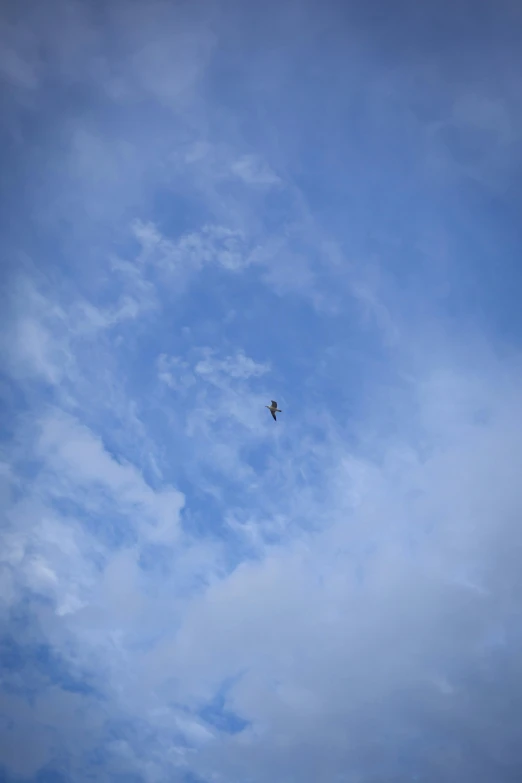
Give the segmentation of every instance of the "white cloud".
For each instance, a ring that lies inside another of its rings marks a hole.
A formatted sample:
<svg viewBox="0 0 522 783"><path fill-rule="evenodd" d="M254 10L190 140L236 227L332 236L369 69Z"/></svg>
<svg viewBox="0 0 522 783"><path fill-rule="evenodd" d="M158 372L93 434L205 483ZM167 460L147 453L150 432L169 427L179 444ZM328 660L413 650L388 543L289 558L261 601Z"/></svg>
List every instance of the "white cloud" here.
<svg viewBox="0 0 522 783"><path fill-rule="evenodd" d="M243 351L239 350L235 356L228 356L222 360L212 357L212 351L206 351L206 355L204 359L198 362L195 367L195 372L203 376L209 381L217 383L220 377L227 376L236 379L246 380L251 377L258 377L264 375L269 369L269 365L256 362L251 358L245 355Z"/></svg>
<svg viewBox="0 0 522 783"><path fill-rule="evenodd" d="M12 354L16 354L16 360L19 372L33 374L42 377L47 383L56 384L61 380L64 371L71 360L66 345L61 346L56 344L49 332L45 327L35 319L30 318L22 318L16 327L13 344L8 347Z"/></svg>
<svg viewBox="0 0 522 783"><path fill-rule="evenodd" d="M157 360L158 372L158 377L162 383L164 383L172 389L179 392L187 391L197 382L188 362L185 361L178 357L171 357L161 353Z"/></svg>
<svg viewBox="0 0 522 783"><path fill-rule="evenodd" d="M268 165L253 155L244 155L236 160L231 167L232 173L248 185L269 186L268 187L281 184L280 178L272 171Z"/></svg>
<svg viewBox="0 0 522 783"><path fill-rule="evenodd" d="M141 246L141 262L150 264L164 274L174 275L182 280L182 276L199 271L207 264L215 264L232 271L240 270L248 264L248 243L242 232L217 225L204 226L201 231L182 235L178 240L171 240L162 235L157 226L149 222L136 221L133 226L133 231Z"/></svg>
<svg viewBox="0 0 522 783"><path fill-rule="evenodd" d="M125 293L121 293L122 286L118 280L114 280L116 291L111 295L112 303L105 307L97 306L83 297L72 288L59 296L53 291L48 291L48 285L39 289L35 279L26 274L18 277L12 281L11 294L13 317L8 327L4 332L0 346L10 372L21 381L31 377L39 379L56 386L65 381L76 380L81 372L77 340L93 340L100 333L152 312L156 306L155 296L149 284L124 267Z"/></svg>
<svg viewBox="0 0 522 783"><path fill-rule="evenodd" d="M240 384L252 378L259 378L271 370L269 364L256 361L245 354L243 350L239 349L232 355L219 358L216 351L208 347L196 350L203 358L196 361L192 367L189 362L178 357L162 354L157 358L158 379L172 389L181 393L188 392L201 381L208 383L220 389L232 398L235 394L234 384ZM201 393L201 386L194 393ZM246 389L242 386L243 394Z"/></svg>
<svg viewBox="0 0 522 783"><path fill-rule="evenodd" d="M178 535L179 515L185 501L182 494L168 486L156 492L146 483L138 468L126 462L120 462L106 451L101 440L86 427L71 417L55 413L40 423L41 433L36 445L36 454L45 460L46 467L60 477L55 487L51 486L49 491L59 496L64 490L64 484L70 494L91 488L102 487L117 508L135 516L142 534L154 540L174 541Z"/></svg>
<svg viewBox="0 0 522 783"><path fill-rule="evenodd" d="M215 471L233 481L255 481L255 474L243 458L244 450L268 437L264 406L269 398L269 392L259 383L270 370L270 364L253 360L240 349L227 356L211 348L193 349L195 357L191 363L178 357L160 356L157 362L159 380L177 395L174 399L169 395L165 398L168 408L174 407L170 418L174 431L181 431L189 449L191 470L196 471L198 484L210 494L222 494L215 486Z"/></svg>

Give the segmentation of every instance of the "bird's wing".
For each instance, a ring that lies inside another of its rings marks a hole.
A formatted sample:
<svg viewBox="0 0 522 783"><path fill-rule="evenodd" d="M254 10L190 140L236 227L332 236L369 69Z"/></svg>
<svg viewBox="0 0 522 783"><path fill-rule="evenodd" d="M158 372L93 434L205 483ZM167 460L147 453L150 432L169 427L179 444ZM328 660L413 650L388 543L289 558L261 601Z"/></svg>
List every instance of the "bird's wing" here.
<svg viewBox="0 0 522 783"><path fill-rule="evenodd" d="M274 408L275 408L279 407L277 406L277 402L273 400L272 399L271 403Z"/></svg>
<svg viewBox="0 0 522 783"><path fill-rule="evenodd" d="M272 410L271 409L271 414L275 421L277 421L276 415L274 411Z"/></svg>

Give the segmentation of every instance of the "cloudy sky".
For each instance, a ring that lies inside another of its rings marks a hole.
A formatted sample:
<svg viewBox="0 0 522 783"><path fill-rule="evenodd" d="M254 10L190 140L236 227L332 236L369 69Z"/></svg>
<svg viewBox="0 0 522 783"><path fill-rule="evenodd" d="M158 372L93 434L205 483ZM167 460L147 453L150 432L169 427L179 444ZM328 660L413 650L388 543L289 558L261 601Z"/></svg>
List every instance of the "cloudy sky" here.
<svg viewBox="0 0 522 783"><path fill-rule="evenodd" d="M153 0L12 0L4 4L0 28L1 288L0 778L7 783L405 783L518 783L522 777L522 307L522 85L522 9L515 1L270 0L266 2ZM283 411L275 424L264 406L273 398Z"/></svg>

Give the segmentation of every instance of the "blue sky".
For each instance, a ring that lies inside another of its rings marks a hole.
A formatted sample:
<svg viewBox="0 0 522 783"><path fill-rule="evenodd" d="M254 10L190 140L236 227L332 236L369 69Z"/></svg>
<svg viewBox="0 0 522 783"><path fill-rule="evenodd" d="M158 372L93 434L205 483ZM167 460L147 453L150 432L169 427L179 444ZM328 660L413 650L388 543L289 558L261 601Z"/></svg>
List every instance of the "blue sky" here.
<svg viewBox="0 0 522 783"><path fill-rule="evenodd" d="M514 3L439 3L179 2L49 0L6 4L0 27L0 112L2 285L0 635L0 779L9 783L109 782L174 783L509 783L522 779L521 472L522 467L521 164L521 12ZM275 425L264 405L276 398L283 412Z"/></svg>

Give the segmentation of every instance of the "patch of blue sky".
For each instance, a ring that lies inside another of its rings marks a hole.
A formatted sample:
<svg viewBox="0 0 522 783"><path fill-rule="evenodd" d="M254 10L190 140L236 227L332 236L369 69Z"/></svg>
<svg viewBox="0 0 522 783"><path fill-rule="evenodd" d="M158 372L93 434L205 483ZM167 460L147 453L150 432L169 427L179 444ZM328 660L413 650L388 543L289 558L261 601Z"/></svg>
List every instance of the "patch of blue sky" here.
<svg viewBox="0 0 522 783"><path fill-rule="evenodd" d="M80 670L74 672L70 662L48 644L31 642L20 643L13 635L4 635L0 641L0 660L4 674L3 688L6 692L17 693L26 699L30 701L46 687L55 686L63 690L88 696L101 696L100 692L90 684L92 677L89 672Z"/></svg>
<svg viewBox="0 0 522 783"><path fill-rule="evenodd" d="M63 519L74 519L100 542L110 550L134 545L138 539L135 530L129 526L128 516L124 513L118 511L111 502L110 497L95 489L98 508L93 510L88 501L93 498L93 487L82 492L77 490L74 500L69 497L58 497L52 501L52 506ZM94 555L92 559L101 570L103 563L102 557Z"/></svg>
<svg viewBox="0 0 522 783"><path fill-rule="evenodd" d="M223 697L214 699L212 703L202 708L199 712L199 716L206 722L210 724L219 730L229 734L236 734L241 732L250 724L246 721L232 712L225 709Z"/></svg>

